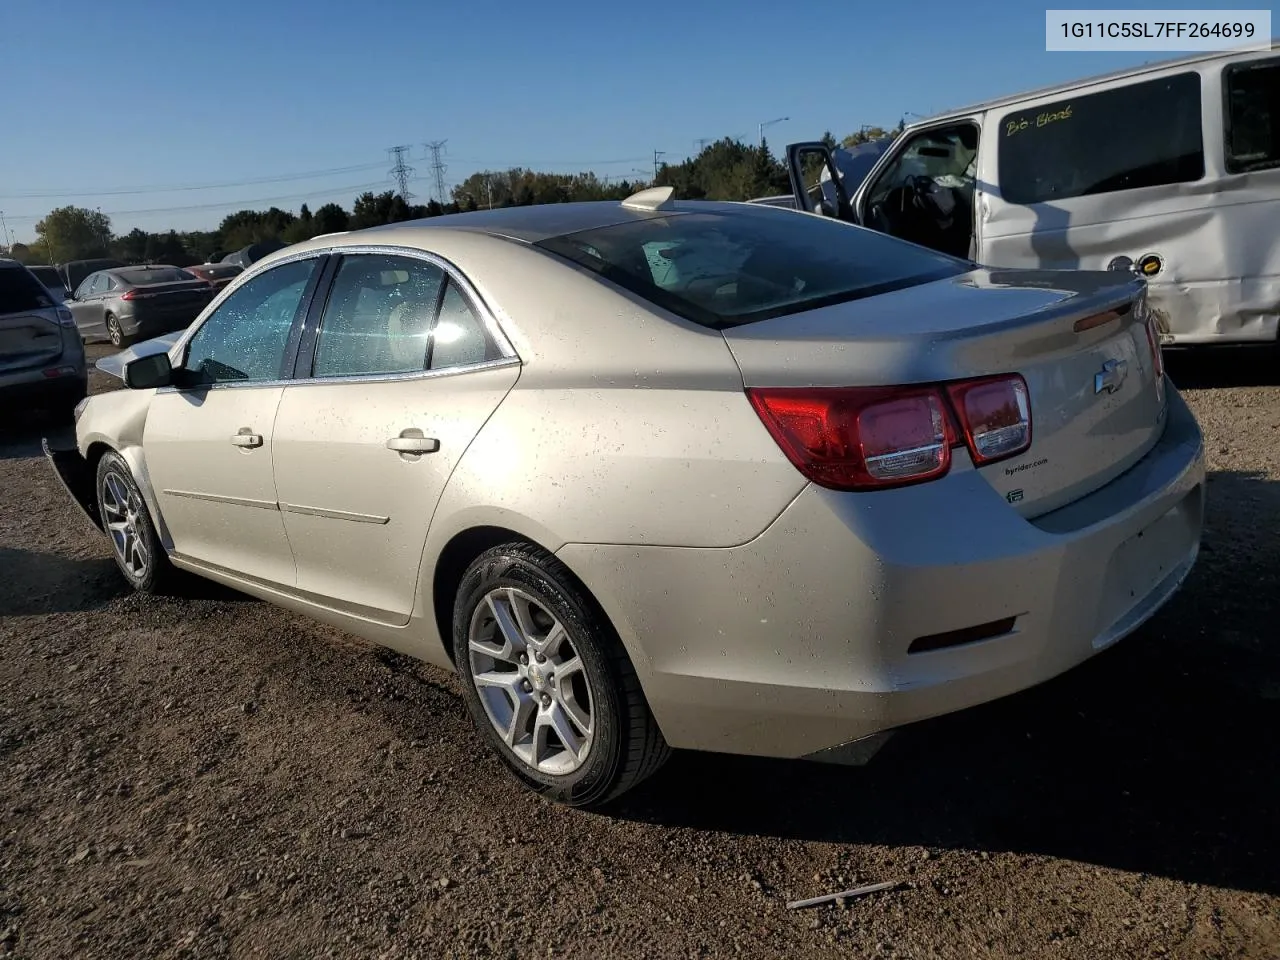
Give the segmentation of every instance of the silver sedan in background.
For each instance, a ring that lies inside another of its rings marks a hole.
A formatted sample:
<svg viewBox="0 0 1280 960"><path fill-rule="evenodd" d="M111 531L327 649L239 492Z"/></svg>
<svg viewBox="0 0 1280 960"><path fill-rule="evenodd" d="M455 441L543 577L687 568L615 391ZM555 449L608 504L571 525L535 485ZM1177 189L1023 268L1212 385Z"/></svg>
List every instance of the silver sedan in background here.
<svg viewBox="0 0 1280 960"><path fill-rule="evenodd" d="M178 267L167 265L144 265L119 267L98 271L85 278L66 303L75 318L76 325L86 340L104 338L116 346L124 346L143 335L147 337L183 328L193 321L215 295L211 284Z"/></svg>
<svg viewBox="0 0 1280 960"><path fill-rule="evenodd" d="M211 578L457 672L481 737L530 788L569 805L600 805L653 773L672 748L861 761L887 730L1026 689L1090 657L1140 626L1174 593L1194 563L1200 541L1205 469L1200 427L1165 375L1142 280L1122 274L992 270L838 221L761 205L672 201L661 188L625 201L479 211L312 239L255 263L168 349L125 357L119 369L129 389L92 396L78 418L76 448L49 452L68 490L110 538L121 573L136 590L160 590L175 568Z"/></svg>

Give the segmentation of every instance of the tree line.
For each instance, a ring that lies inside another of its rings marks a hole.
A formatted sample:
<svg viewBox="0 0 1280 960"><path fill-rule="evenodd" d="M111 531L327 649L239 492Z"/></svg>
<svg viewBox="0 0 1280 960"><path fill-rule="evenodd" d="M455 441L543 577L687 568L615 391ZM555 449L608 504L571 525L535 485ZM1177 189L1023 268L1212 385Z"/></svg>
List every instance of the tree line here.
<svg viewBox="0 0 1280 960"><path fill-rule="evenodd" d="M672 186L680 199L741 200L790 192L785 162L773 155L766 141L754 146L731 137L711 143L681 163L659 165L653 178L615 179L590 172L570 174L539 172L523 168L473 173L451 190L451 202L410 203L394 191L366 192L357 197L349 211L338 203L327 203L313 210L304 202L297 213L273 207L266 210L243 210L227 215L215 230L150 232L135 228L122 235L113 234L110 218L98 211L70 205L55 209L36 224L37 239L31 244L13 244L7 255L28 264L57 263L96 257L110 257L129 263L167 263L183 266L212 261L260 241L278 241L289 244L325 234L478 209L580 201L620 200L648 186ZM902 123L892 130L868 126L840 141L845 147L901 132ZM833 148L837 141L828 131L822 139Z"/></svg>

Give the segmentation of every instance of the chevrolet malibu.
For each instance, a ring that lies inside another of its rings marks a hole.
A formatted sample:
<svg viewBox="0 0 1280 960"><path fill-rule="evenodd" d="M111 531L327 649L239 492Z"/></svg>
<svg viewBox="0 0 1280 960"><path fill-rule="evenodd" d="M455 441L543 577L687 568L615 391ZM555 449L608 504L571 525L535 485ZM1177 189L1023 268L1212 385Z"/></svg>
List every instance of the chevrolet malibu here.
<svg viewBox="0 0 1280 960"><path fill-rule="evenodd" d="M122 575L139 591L163 590L178 570L198 574L456 672L480 735L527 786L567 805L604 804L654 772L673 748L862 763L893 728L1016 692L1061 673L1133 632L1174 593L1194 563L1200 539L1205 474L1200 428L1165 375L1142 280L1127 274L990 270L831 219L758 205L673 201L662 187L622 201L481 211L318 238L275 253L238 277L175 339L128 352L114 367L130 389L93 396L78 411L75 449L46 448L66 487L109 539Z"/></svg>

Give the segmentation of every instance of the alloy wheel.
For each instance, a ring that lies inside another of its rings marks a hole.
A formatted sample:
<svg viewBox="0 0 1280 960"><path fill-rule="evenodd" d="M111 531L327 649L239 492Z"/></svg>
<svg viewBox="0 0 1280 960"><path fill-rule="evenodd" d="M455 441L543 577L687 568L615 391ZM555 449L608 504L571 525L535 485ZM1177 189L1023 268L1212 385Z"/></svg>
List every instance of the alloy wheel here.
<svg viewBox="0 0 1280 960"><path fill-rule="evenodd" d="M146 574L150 558L142 526L143 505L139 494L122 478L115 472L108 472L102 477L101 502L104 514L104 520L119 562L128 574L135 579L142 579Z"/></svg>
<svg viewBox="0 0 1280 960"><path fill-rule="evenodd" d="M468 654L471 675L487 717L512 753L530 768L544 775L561 776L575 772L585 763L592 747L595 717L586 668L564 626L539 602L519 588L504 587L489 591L477 605L471 620L468 637Z"/></svg>

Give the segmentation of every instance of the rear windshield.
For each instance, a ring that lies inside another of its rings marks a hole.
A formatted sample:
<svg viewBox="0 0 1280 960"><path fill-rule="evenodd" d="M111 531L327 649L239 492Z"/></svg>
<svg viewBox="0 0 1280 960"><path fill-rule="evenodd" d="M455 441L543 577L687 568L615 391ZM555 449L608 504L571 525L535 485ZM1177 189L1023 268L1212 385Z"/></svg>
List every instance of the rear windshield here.
<svg viewBox="0 0 1280 960"><path fill-rule="evenodd" d="M25 268L0 266L0 315L51 307L54 303L48 290Z"/></svg>
<svg viewBox="0 0 1280 960"><path fill-rule="evenodd" d="M963 273L972 266L963 261L838 221L760 206L744 207L740 211L684 213L626 222L544 240L538 246L571 260L670 312L702 325L720 329L862 298Z"/></svg>
<svg viewBox="0 0 1280 960"><path fill-rule="evenodd" d="M194 276L186 271L178 268L163 268L158 268L123 272L119 274L120 278L131 285L144 285L195 280Z"/></svg>

